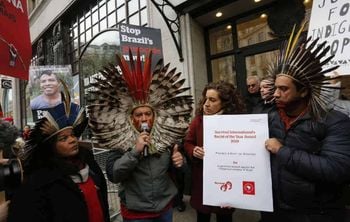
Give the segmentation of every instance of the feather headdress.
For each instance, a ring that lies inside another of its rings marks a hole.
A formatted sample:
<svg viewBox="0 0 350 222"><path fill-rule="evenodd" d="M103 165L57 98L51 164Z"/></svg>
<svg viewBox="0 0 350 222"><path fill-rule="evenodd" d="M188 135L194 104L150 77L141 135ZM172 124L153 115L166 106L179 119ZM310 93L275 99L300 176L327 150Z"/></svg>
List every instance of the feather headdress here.
<svg viewBox="0 0 350 222"><path fill-rule="evenodd" d="M134 143L140 132L133 125L131 121L131 113L136 107L145 106L151 107L155 115L151 133L151 140L152 148L150 154L163 152L168 146L182 139L188 127L192 110L192 96L186 95L178 95L190 89L182 87L186 79L180 79L181 73L176 73L176 69L168 70L170 65L163 66L161 61L158 62L152 73L151 68L151 61L152 53L150 52L145 61L143 69L141 63L139 51L138 50L136 62L133 59L131 51L129 49L130 59L130 67L122 56L117 55L118 66L111 65L100 71L102 78L95 78L96 82L91 84L95 90L90 90L91 100L87 110L89 115L89 125L93 133L93 140L98 143L99 147L111 149L119 149L126 150L134 146Z"/></svg>
<svg viewBox="0 0 350 222"><path fill-rule="evenodd" d="M326 42L318 43L319 39L312 41L310 37L306 40L300 37L306 23L304 23L301 27L298 32L295 32L295 26L288 41L282 44L279 54L275 63L270 65L268 71L269 75L275 78L282 75L288 77L309 90L310 95L309 100L309 107L311 115L317 118L321 116L326 112L329 99L325 95L321 93L321 90L328 90L331 88L338 88L329 86L329 80L334 79L330 77L323 75L338 68L338 66L331 67L323 70L323 66L329 62L334 56L333 55L326 57L326 55L330 49L330 46L326 46Z"/></svg>
<svg viewBox="0 0 350 222"><path fill-rule="evenodd" d="M67 87L66 83L61 80L60 81L63 86L63 91L61 92L62 98L62 103L44 112L43 118L37 121L33 129L30 133L29 139L26 144L24 151L21 155L20 153L21 159L26 159L36 147L41 145L60 132L68 128L72 128L75 136L79 137L85 129L87 125L87 119L86 114L84 109L79 109L78 105L71 102L71 99L68 87Z"/></svg>

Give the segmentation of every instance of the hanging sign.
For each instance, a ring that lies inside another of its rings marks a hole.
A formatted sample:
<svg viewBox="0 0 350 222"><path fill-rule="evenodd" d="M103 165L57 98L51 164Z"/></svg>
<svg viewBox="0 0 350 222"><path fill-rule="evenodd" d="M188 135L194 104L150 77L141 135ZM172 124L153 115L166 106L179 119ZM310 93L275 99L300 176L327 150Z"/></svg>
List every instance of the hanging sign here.
<svg viewBox="0 0 350 222"><path fill-rule="evenodd" d="M122 24L119 26L120 38L120 44L121 52L127 62L130 60L129 55L129 47L132 52L134 57L136 58L138 48L139 48L141 57L141 61L145 61L145 59L150 50L152 50L152 69L159 60L159 59L163 58L162 50L161 33L160 29L149 28L145 27L130 25Z"/></svg>
<svg viewBox="0 0 350 222"><path fill-rule="evenodd" d="M0 0L0 74L1 74L18 78L25 80L28 80L29 66L32 54L30 37L29 30L29 24L27 10L27 1L23 0Z"/></svg>
<svg viewBox="0 0 350 222"><path fill-rule="evenodd" d="M11 89L12 87L12 81L7 79L1 79L1 88L6 89Z"/></svg>

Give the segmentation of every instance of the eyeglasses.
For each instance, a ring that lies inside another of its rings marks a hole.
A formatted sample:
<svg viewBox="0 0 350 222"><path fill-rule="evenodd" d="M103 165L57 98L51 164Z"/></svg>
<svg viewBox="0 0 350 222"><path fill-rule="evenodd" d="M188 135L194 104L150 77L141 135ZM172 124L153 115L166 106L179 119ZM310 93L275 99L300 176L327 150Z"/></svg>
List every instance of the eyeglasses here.
<svg viewBox="0 0 350 222"><path fill-rule="evenodd" d="M252 87L253 88L257 85L255 84L250 84L252 85L247 85L248 88Z"/></svg>

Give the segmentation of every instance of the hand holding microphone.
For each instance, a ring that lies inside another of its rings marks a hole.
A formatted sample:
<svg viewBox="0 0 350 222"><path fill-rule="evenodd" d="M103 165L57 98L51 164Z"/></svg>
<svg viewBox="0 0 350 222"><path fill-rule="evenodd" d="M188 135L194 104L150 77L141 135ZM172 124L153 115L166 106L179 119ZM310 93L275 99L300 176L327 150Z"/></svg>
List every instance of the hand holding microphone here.
<svg viewBox="0 0 350 222"><path fill-rule="evenodd" d="M148 156L148 152L149 146L148 147L149 139L150 139L149 136L149 132L150 130L147 122L142 122L141 125L141 134L143 133L147 133L147 137L144 138L146 143L143 148L143 155L144 157Z"/></svg>

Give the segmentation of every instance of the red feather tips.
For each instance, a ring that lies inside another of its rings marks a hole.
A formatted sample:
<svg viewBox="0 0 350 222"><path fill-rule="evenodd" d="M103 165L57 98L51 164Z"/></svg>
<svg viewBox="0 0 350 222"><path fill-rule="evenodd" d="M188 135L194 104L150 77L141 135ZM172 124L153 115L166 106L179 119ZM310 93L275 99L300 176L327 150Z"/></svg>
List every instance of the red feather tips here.
<svg viewBox="0 0 350 222"><path fill-rule="evenodd" d="M121 69L123 78L125 81L131 96L135 103L140 104L146 104L149 99L149 92L152 79L151 65L152 63L152 51L150 50L145 60L144 65L142 71L142 64L139 47L138 49L136 58L132 54L131 50L129 47L130 69L126 60L121 55L117 55L117 62ZM135 64L135 59L137 60Z"/></svg>

